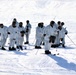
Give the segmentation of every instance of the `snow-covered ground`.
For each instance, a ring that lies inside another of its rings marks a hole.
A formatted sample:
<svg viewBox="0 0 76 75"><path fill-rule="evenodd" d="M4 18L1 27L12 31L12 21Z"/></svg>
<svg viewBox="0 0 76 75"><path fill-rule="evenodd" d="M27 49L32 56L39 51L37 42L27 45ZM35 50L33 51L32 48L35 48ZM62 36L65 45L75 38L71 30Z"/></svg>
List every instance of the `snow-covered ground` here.
<svg viewBox="0 0 76 75"><path fill-rule="evenodd" d="M29 19L32 25L32 28L30 38L30 45L23 45L27 47L27 50L19 51L4 51L0 50L0 75L76 75L76 45L73 43L76 43L76 0L0 0L0 23L4 23L2 24L9 26L11 23L14 17L18 19L16 20L20 21L18 22L22 21L25 27L26 21L28 19ZM60 54L56 56L46 55L42 53L44 53L44 49L34 49L35 39L35 29L37 25L38 22L42 22L43 21L45 25L48 25L51 20L55 20L56 23L59 20L65 22L65 26L63 27L66 27L69 33L68 32L68 37L66 34L66 48L62 48L62 47L55 49L57 48L52 48L49 50L53 53L58 53ZM8 46L8 43L5 45ZM6 48L8 49L7 46ZM69 38L70 36L70 40Z"/></svg>

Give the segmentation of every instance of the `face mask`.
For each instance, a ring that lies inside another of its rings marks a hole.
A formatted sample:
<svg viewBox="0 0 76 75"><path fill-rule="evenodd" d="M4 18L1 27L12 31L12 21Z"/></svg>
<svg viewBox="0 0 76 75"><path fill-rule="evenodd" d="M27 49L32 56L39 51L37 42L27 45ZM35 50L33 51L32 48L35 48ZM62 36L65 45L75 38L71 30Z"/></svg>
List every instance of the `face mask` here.
<svg viewBox="0 0 76 75"><path fill-rule="evenodd" d="M19 27L22 27L22 25L19 25Z"/></svg>

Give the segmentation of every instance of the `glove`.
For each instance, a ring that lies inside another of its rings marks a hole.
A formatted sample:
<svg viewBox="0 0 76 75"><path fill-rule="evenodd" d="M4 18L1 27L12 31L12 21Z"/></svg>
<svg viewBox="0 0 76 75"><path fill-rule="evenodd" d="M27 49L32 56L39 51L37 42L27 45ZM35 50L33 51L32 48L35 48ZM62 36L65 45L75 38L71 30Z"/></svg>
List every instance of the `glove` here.
<svg viewBox="0 0 76 75"><path fill-rule="evenodd" d="M63 41L63 38L61 38L61 41Z"/></svg>
<svg viewBox="0 0 76 75"><path fill-rule="evenodd" d="M52 41L52 36L50 36L49 39L49 43L53 42Z"/></svg>
<svg viewBox="0 0 76 75"><path fill-rule="evenodd" d="M58 29L61 30L62 28L63 27L59 26Z"/></svg>
<svg viewBox="0 0 76 75"><path fill-rule="evenodd" d="M59 34L59 31L56 32Z"/></svg>
<svg viewBox="0 0 76 75"><path fill-rule="evenodd" d="M21 37L24 37L25 31L21 31L20 34L21 32Z"/></svg>
<svg viewBox="0 0 76 75"><path fill-rule="evenodd" d="M55 36L50 36L49 39L49 43L52 43L50 42L54 43L56 38Z"/></svg>
<svg viewBox="0 0 76 75"><path fill-rule="evenodd" d="M0 35L1 37L1 32Z"/></svg>
<svg viewBox="0 0 76 75"><path fill-rule="evenodd" d="M46 34L43 34L43 36L46 36Z"/></svg>
<svg viewBox="0 0 76 75"><path fill-rule="evenodd" d="M13 40L16 40L14 37Z"/></svg>
<svg viewBox="0 0 76 75"><path fill-rule="evenodd" d="M67 35L67 31L65 34Z"/></svg>
<svg viewBox="0 0 76 75"><path fill-rule="evenodd" d="M7 33L10 34L10 32Z"/></svg>

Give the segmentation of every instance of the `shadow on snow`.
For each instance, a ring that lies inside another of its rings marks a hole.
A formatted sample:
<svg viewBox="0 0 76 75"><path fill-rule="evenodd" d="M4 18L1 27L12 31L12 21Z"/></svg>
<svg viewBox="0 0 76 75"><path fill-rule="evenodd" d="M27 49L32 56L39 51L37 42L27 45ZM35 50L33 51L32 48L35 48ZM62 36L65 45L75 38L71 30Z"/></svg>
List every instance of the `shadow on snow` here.
<svg viewBox="0 0 76 75"><path fill-rule="evenodd" d="M25 55L28 54L24 52L24 53L20 51L12 51L16 54L21 55Z"/></svg>
<svg viewBox="0 0 76 75"><path fill-rule="evenodd" d="M69 63L68 62L68 61L62 58L61 57L48 55L48 56L56 61L58 65L66 69L76 71L76 64L72 63L73 62Z"/></svg>

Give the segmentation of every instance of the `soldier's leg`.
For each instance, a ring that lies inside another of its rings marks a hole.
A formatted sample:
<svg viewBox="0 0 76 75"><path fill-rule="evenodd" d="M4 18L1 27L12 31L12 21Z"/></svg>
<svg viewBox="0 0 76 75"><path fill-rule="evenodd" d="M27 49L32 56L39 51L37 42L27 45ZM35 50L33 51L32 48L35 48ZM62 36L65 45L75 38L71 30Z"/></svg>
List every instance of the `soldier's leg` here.
<svg viewBox="0 0 76 75"><path fill-rule="evenodd" d="M50 50L50 46L51 42L50 44L47 40L45 43L45 54L50 54L52 53L48 50Z"/></svg>
<svg viewBox="0 0 76 75"><path fill-rule="evenodd" d="M26 40L25 44L29 44L29 34L26 34Z"/></svg>

